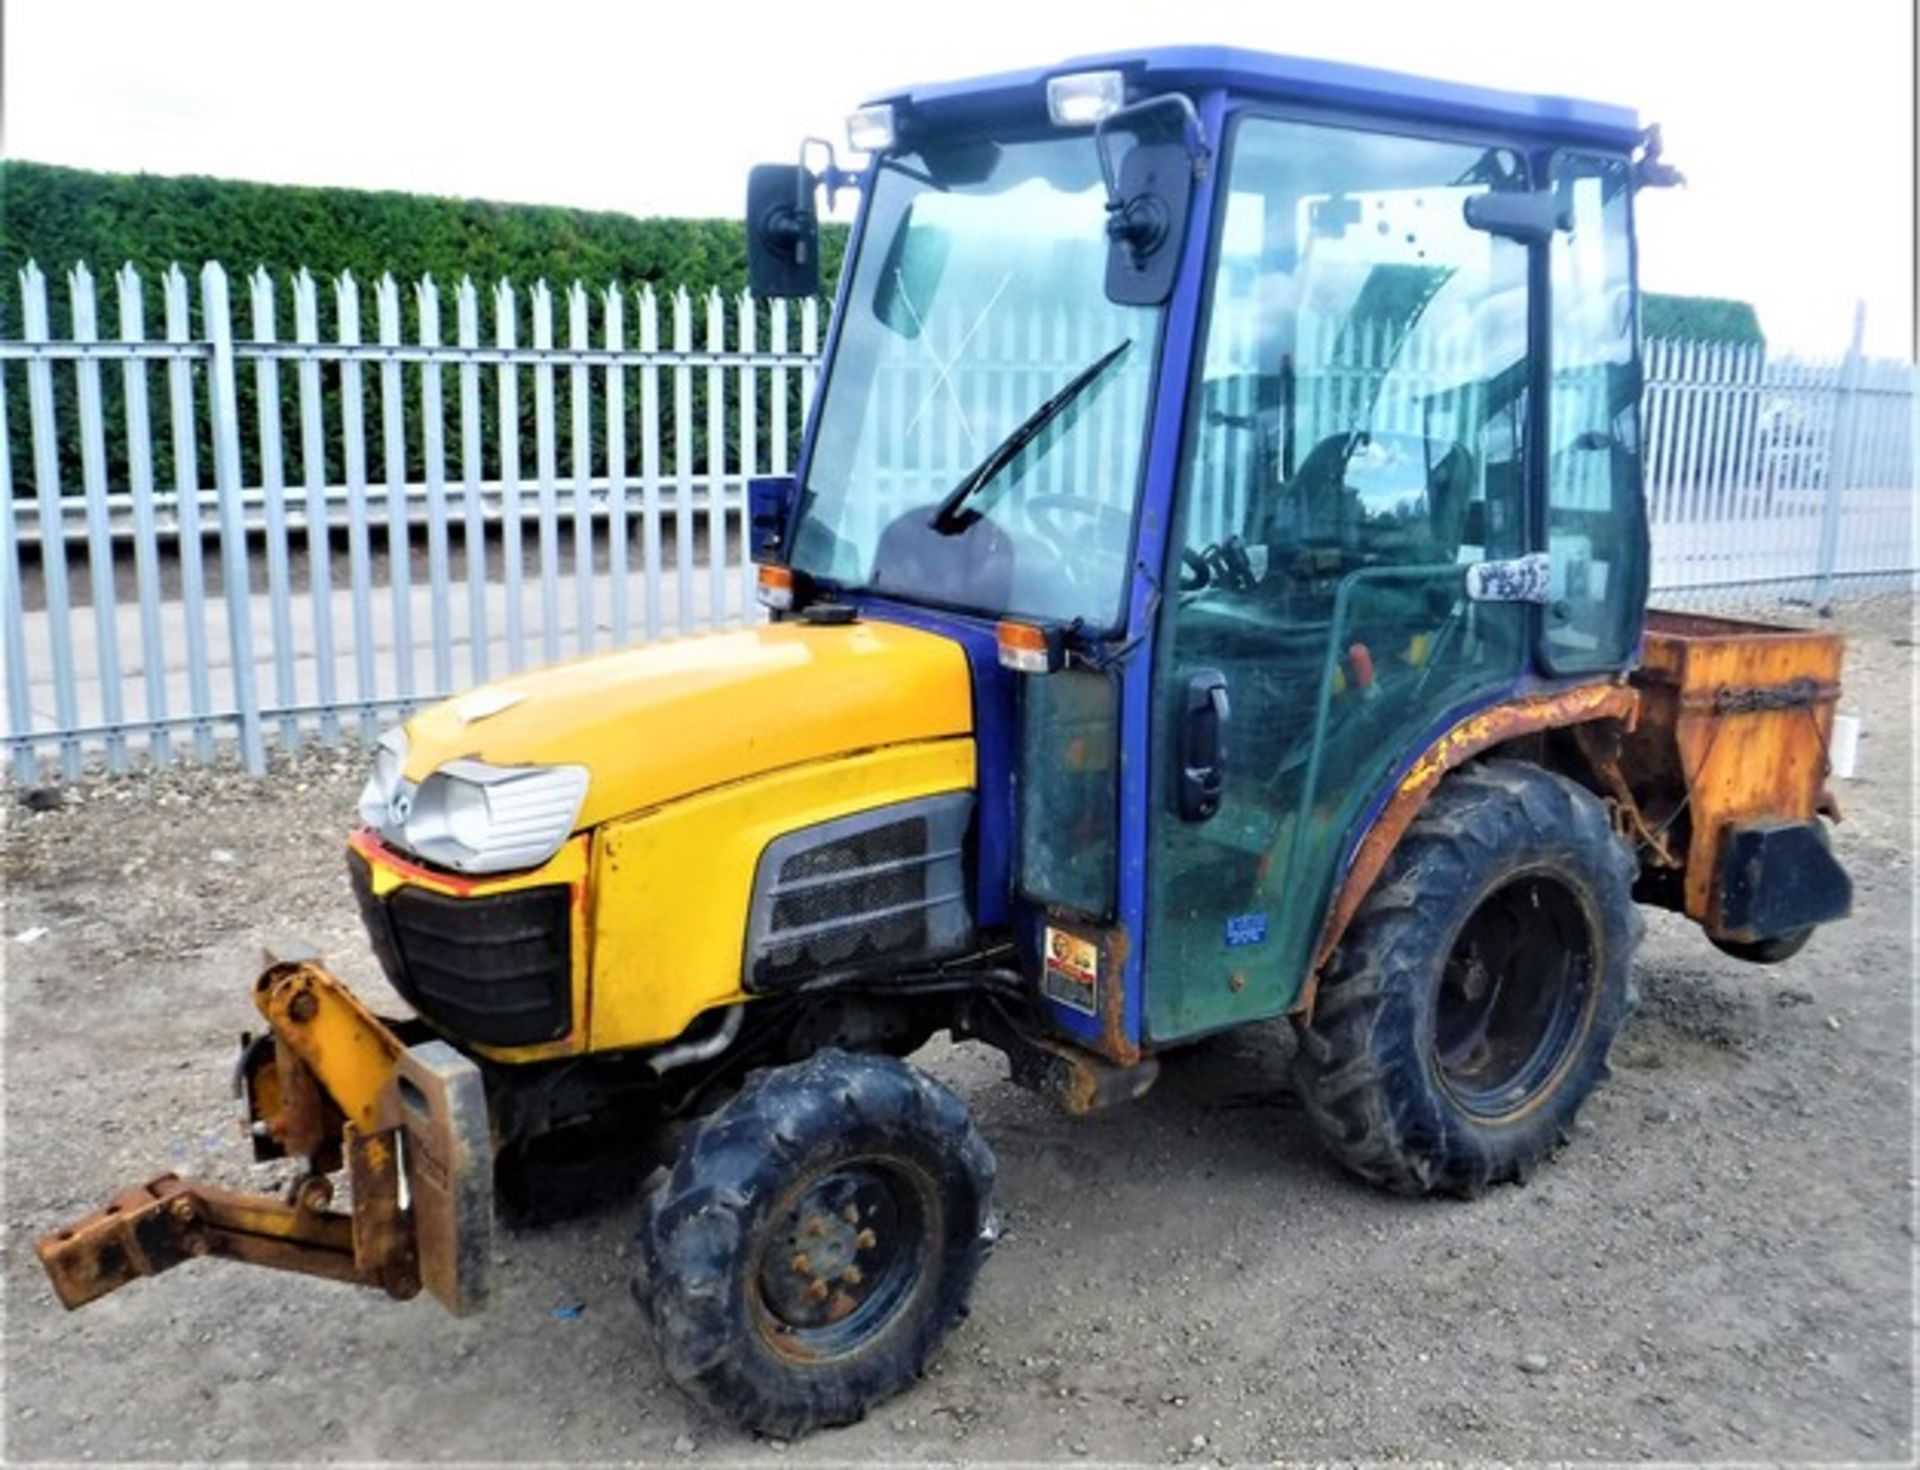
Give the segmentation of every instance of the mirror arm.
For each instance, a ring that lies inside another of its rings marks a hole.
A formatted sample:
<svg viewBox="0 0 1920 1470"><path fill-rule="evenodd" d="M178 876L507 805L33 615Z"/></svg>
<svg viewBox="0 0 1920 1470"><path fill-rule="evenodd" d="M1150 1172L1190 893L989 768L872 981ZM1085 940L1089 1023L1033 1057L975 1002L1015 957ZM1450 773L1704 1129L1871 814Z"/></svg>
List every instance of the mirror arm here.
<svg viewBox="0 0 1920 1470"><path fill-rule="evenodd" d="M1640 152L1633 162L1633 183L1635 189L1685 186L1687 176L1662 158L1663 144L1660 124L1656 123L1648 126L1642 133Z"/></svg>
<svg viewBox="0 0 1920 1470"><path fill-rule="evenodd" d="M1127 202L1120 199L1109 139L1113 130L1154 112L1170 108L1180 114L1183 141L1191 158L1196 181L1205 178L1211 160L1211 150L1206 140L1204 127L1192 102L1184 93L1161 94L1126 105L1100 118L1095 124L1094 137L1110 215L1123 212Z"/></svg>
<svg viewBox="0 0 1920 1470"><path fill-rule="evenodd" d="M827 139L810 136L802 140L799 159L802 171L802 178L797 188L796 209L803 213L810 211L812 201L807 195L806 178L812 176L816 187L825 187L829 212L836 206L837 196L841 189L859 189L862 176L860 170L840 168L833 144ZM810 149L816 147L825 151L826 161L820 169L809 173L807 161Z"/></svg>

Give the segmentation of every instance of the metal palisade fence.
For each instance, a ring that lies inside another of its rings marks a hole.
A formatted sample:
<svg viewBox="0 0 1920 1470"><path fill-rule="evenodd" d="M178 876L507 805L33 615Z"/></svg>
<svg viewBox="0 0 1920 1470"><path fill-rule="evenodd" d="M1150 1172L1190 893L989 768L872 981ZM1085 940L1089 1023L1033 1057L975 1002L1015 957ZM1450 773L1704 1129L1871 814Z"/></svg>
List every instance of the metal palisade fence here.
<svg viewBox="0 0 1920 1470"><path fill-rule="evenodd" d="M10 768L26 780L47 752L70 774L93 747L118 767L135 751L206 758L227 738L256 769L267 742L371 732L432 697L539 663L650 638L736 624L757 613L743 541L746 478L789 471L817 372L822 313L816 301L758 303L679 291L457 285L448 329L440 286L379 280L366 296L349 274L324 289L304 272L288 283L289 321L276 280L256 271L242 315L218 263L191 279L176 267L159 281L164 326L148 333L144 281L129 268L116 276L118 334L102 334L96 281L83 266L68 275L63 332L52 332L48 282L31 264L19 276L22 340L0 342L0 535Z"/></svg>
<svg viewBox="0 0 1920 1470"><path fill-rule="evenodd" d="M111 764L211 755L228 742L257 770L268 744L366 735L429 699L525 667L644 640L733 625L758 617L744 545L746 479L789 472L814 388L823 326L820 306L676 290L379 282L250 276L240 301L218 263L191 277L176 267L151 285L128 267L105 294L82 266L56 291L32 264L17 275L17 337L0 341L0 580L9 772L32 781L49 758L70 775L96 750ZM1667 599L1792 597L1823 602L1853 587L1907 584L1914 570L1915 370L1907 363L1780 361L1762 349L1649 343L1642 418L1657 593ZM1065 322L1003 332L1007 360L977 380L1050 392L1052 358L1074 342ZM898 376L909 394L930 366L913 358Z"/></svg>

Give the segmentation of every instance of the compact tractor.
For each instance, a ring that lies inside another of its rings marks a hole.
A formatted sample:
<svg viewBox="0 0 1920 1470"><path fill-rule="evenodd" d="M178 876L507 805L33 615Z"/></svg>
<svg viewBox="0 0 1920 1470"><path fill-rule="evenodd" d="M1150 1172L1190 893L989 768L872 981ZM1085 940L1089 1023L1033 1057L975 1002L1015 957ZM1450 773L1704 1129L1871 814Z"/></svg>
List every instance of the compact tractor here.
<svg viewBox="0 0 1920 1470"><path fill-rule="evenodd" d="M1632 1006L1642 903L1680 911L1741 958L1782 960L1851 901L1827 839L1826 749L1843 650L1833 635L1648 611L1633 212L1638 192L1678 178L1632 111L1228 49L1179 47L889 92L849 119L856 168L816 141L748 181L751 281L763 297L818 293L821 197L859 196L797 474L752 482L741 519L770 619L736 631L635 646L503 680L423 710L380 739L346 858L373 952L414 1016L379 1018L312 955L276 956L254 985L264 1026L238 1065L255 1152L299 1161L287 1194L245 1194L164 1175L38 1241L39 1256L69 1307L196 1256L223 1256L479 1309L486 1301L496 1190L537 1206L567 1184L661 1161L639 1207L634 1293L674 1381L726 1419L779 1436L849 1421L914 1381L964 1312L992 1235L993 1156L958 1096L907 1060L936 1032L1001 1049L1014 1077L1079 1115L1146 1093L1166 1053L1231 1028L1291 1017L1298 1097L1333 1158L1374 1186L1469 1195L1525 1176L1566 1138Z"/></svg>

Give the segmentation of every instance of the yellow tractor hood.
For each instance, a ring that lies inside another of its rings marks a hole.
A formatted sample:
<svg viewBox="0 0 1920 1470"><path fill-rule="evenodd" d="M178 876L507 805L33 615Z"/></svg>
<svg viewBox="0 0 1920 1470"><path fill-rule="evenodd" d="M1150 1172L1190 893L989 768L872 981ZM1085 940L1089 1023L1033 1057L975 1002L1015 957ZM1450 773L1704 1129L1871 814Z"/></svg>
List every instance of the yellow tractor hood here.
<svg viewBox="0 0 1920 1470"><path fill-rule="evenodd" d="M970 677L962 648L944 637L895 625L863 621L838 627L790 623L656 642L565 663L492 683L420 712L407 725L410 746L404 774L417 782L449 760L468 757L503 766L569 764L585 766L591 776L577 828L781 768L905 742L965 735L971 730Z"/></svg>

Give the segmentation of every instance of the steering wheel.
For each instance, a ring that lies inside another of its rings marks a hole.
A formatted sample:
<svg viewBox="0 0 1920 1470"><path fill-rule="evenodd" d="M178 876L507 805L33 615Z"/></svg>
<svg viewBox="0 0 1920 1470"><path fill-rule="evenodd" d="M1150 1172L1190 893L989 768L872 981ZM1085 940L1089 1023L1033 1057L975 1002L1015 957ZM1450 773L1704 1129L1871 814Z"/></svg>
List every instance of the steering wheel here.
<svg viewBox="0 0 1920 1470"><path fill-rule="evenodd" d="M1033 525L1043 537L1064 553L1086 551L1088 534L1105 524L1105 532L1098 539L1099 545L1124 547L1132 529L1130 512L1091 497L1067 492L1048 492L1024 496L1024 506Z"/></svg>
<svg viewBox="0 0 1920 1470"><path fill-rule="evenodd" d="M1074 582L1076 566L1084 566L1088 559L1115 561L1125 560L1132 533L1131 512L1084 495L1065 492L1048 492L1024 496L1024 508L1032 527L1059 557L1065 577Z"/></svg>

